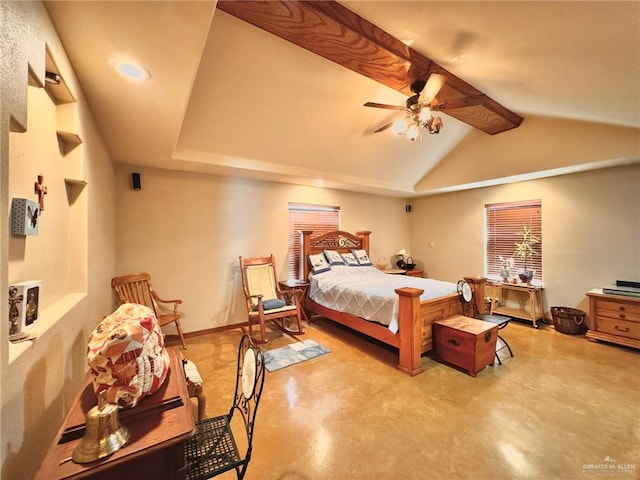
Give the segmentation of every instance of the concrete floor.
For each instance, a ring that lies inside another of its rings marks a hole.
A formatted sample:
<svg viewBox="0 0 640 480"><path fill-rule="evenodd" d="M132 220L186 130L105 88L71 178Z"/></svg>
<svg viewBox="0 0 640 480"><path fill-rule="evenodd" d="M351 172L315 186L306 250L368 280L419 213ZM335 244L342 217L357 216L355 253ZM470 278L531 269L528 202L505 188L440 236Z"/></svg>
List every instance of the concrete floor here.
<svg viewBox="0 0 640 480"><path fill-rule="evenodd" d="M512 322L502 333L512 346L515 356L481 371L476 378L434 360L430 354L422 357L426 372L412 378L395 369L396 351L326 320L316 319L303 338L313 339L332 351L328 354L266 375L264 391L257 415L253 454L245 479L291 480L386 479L484 480L513 479L621 479L640 478L640 357L638 351L609 344L588 342L584 337L562 334L547 324L536 330L528 323ZM237 345L242 333L240 329L189 338L185 356L196 362L205 382L208 417L225 413L232 402ZM298 341L274 328L263 351ZM234 471L217 478L235 478Z"/></svg>

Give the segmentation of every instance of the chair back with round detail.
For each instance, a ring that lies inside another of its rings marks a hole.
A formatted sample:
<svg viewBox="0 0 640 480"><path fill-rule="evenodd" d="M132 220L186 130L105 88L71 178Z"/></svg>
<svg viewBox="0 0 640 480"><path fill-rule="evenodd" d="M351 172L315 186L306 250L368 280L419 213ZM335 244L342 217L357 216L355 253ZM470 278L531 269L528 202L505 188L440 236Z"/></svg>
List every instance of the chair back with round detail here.
<svg viewBox="0 0 640 480"><path fill-rule="evenodd" d="M185 479L190 480L204 480L235 469L238 479L244 479L251 457L256 416L264 385L265 375L264 355L260 348L256 346L248 335L244 335L239 344L236 368L236 380L233 404L227 414L197 421L194 434L188 441L186 447L187 472Z"/></svg>

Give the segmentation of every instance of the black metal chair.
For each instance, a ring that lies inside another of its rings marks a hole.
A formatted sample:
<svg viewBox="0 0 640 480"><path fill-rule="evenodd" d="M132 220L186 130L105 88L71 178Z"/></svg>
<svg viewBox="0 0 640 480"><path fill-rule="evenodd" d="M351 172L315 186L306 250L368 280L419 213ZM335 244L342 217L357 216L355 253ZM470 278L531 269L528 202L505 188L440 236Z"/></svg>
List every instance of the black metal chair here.
<svg viewBox="0 0 640 480"><path fill-rule="evenodd" d="M244 335L241 340L238 351L236 384L233 404L228 414L202 420L196 422L195 434L188 440L186 447L187 473L185 479L190 480L207 479L235 469L238 479L244 478L251 456L256 414L264 383L265 366L263 353L259 347L255 346L248 335Z"/></svg>
<svg viewBox="0 0 640 480"><path fill-rule="evenodd" d="M506 328L512 318L506 316L484 313L484 308L479 306L474 298L472 289L466 280L460 280L457 285L458 294L462 304L463 314L477 319L497 324L499 331ZM498 339L503 344L496 349L496 358L500 366L502 362L498 352L507 348L511 357L514 356L512 349L506 340L498 333Z"/></svg>

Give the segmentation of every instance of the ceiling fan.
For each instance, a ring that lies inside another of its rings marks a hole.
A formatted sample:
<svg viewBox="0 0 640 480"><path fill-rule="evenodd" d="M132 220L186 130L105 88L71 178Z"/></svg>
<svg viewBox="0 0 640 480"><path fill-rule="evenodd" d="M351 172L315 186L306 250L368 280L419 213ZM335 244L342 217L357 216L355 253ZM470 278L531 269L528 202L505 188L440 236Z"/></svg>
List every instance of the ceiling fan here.
<svg viewBox="0 0 640 480"><path fill-rule="evenodd" d="M430 112L444 109L445 104L434 102L436 96L444 85L446 80L446 76L439 74L431 74L426 82L422 80L418 80L412 83L410 88L414 95L408 98L405 106L398 106L369 102L363 106L402 111L406 114L404 119L390 122L375 130L374 133L384 131L393 125L395 133L402 135L406 135L413 141L417 138L421 138L423 128L431 134L438 134L443 127L442 118L433 116Z"/></svg>

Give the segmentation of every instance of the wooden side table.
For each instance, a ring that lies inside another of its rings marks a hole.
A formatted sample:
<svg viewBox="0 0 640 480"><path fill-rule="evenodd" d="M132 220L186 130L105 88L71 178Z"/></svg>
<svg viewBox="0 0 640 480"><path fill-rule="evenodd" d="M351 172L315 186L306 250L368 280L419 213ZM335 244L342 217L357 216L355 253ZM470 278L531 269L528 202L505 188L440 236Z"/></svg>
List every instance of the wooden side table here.
<svg viewBox="0 0 640 480"><path fill-rule="evenodd" d="M102 480L111 480L119 478L135 478L139 480L184 480L186 472L185 445L194 428L185 375L182 363L183 356L176 348L169 348L170 366L168 377L157 392L141 400L135 408L120 411L120 421L129 431L131 435L129 442L116 452L105 458L91 463L81 464L74 463L71 459L72 452L85 432L86 414L97 402L91 383L91 376L87 374L83 387L73 403L36 475L35 480L81 479Z"/></svg>
<svg viewBox="0 0 640 480"><path fill-rule="evenodd" d="M420 277L421 279L424 275L424 271L422 270L415 269L413 270L407 270L406 273L407 276L416 277Z"/></svg>
<svg viewBox="0 0 640 480"><path fill-rule="evenodd" d="M301 306L302 307L304 306L304 300L307 296L308 293L309 283L305 281L301 280L290 279L278 282L280 290L286 295L290 295L293 294L298 295L298 299ZM305 309L301 308L302 318L308 322L310 322L309 317Z"/></svg>
<svg viewBox="0 0 640 480"><path fill-rule="evenodd" d="M537 321L544 318L544 311L542 293L545 287L533 285L513 284L498 282L492 282L493 292L490 314L499 314L531 321L533 324L534 328L538 328ZM515 296L520 308L506 306L511 292Z"/></svg>

